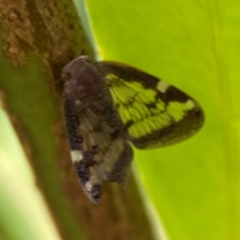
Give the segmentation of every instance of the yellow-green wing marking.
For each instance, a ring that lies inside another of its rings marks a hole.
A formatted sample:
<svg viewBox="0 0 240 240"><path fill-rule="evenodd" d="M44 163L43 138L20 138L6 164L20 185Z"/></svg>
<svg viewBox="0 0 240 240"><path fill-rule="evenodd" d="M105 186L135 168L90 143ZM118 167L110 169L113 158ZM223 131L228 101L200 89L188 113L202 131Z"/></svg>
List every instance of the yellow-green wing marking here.
<svg viewBox="0 0 240 240"><path fill-rule="evenodd" d="M203 111L197 102L189 96L166 82L161 80L146 73L126 65L113 62L103 62L96 63L99 70L110 91L115 106L118 111L133 144L138 148L155 148L170 145L181 141L188 138L196 133L203 125L204 117Z"/></svg>

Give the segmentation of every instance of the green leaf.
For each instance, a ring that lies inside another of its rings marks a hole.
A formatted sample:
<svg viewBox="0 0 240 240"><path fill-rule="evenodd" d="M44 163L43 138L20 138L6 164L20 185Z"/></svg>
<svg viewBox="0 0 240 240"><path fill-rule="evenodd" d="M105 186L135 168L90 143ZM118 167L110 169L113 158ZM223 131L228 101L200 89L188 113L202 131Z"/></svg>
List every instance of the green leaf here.
<svg viewBox="0 0 240 240"><path fill-rule="evenodd" d="M192 1L188 0L180 1L107 0L103 1L86 0L89 17L89 27L92 27L92 37L98 57L107 60L119 61L134 66L163 79L179 88L195 98L203 107L206 117L206 122L202 131L191 139L180 144L158 150L146 151L136 151L136 160L143 184L163 224L170 239L179 240L187 240L240 239L240 209L239 200L240 178L239 166L240 158L240 124L239 97L240 83L239 79L240 73L240 34L239 30L240 19L239 12L240 4L238 0L224 1Z"/></svg>
<svg viewBox="0 0 240 240"><path fill-rule="evenodd" d="M50 238L58 240L60 237L46 206L46 204L40 192L36 187L35 182L36 180L24 154L23 150L20 145L5 112L0 108L1 139L0 137L0 192L1 198L0 221L1 229L0 233L1 239L17 239L21 240L30 239L38 240ZM33 219L37 219L37 221L33 221Z"/></svg>

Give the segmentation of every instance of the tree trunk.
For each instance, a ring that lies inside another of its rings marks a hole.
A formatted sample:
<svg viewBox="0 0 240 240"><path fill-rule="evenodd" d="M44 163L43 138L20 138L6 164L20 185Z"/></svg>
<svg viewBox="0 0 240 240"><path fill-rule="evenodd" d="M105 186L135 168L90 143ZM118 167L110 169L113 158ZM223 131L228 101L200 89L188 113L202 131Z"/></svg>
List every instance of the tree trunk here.
<svg viewBox="0 0 240 240"><path fill-rule="evenodd" d="M60 79L61 68L70 61L81 54L93 56L93 51L88 42L82 28L76 11L72 2L64 0L0 0L0 34L1 38L0 49L0 79L1 97L5 108L8 113L30 163L34 170L37 184L46 200L49 210L52 214L63 239L81 239L84 234L86 239L99 240L103 239L108 240L116 239L121 240L149 240L153 239L152 229L142 200L135 181L131 175L126 191L119 186L111 183L105 183L103 197L99 205L95 205L89 201L83 193L77 179L70 160L68 144L65 133L61 113L61 95L63 84Z"/></svg>

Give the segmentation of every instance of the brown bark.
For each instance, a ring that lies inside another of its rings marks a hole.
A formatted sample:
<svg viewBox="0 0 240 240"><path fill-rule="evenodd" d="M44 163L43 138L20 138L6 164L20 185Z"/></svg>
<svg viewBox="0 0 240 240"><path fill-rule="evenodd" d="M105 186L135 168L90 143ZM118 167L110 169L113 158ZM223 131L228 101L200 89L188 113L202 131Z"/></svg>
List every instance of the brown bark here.
<svg viewBox="0 0 240 240"><path fill-rule="evenodd" d="M35 173L37 184L44 196L61 234L63 239L81 239L83 231L86 239L97 240L101 239L136 240L153 239L150 223L134 179L131 176L127 189L123 190L116 184L106 183L103 197L100 205L95 205L88 200L82 191L73 170L69 156L69 151L61 115L61 94L63 83L59 80L62 67L68 62L79 55L84 54L93 56L93 52L85 36L73 4L65 0L60 1L54 0L0 0L0 32L1 36L0 53L0 80L1 96L4 100L4 105L9 115Z"/></svg>

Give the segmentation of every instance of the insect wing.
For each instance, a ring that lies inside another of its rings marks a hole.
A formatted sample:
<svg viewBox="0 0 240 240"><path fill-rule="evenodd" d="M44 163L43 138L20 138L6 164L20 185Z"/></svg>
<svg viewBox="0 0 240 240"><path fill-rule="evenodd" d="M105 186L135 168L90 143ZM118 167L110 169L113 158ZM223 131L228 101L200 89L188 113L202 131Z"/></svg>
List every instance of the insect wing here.
<svg viewBox="0 0 240 240"><path fill-rule="evenodd" d="M179 142L188 138L195 134L202 126L204 121L204 114L199 104L192 98L183 92L164 81L132 67L123 64L112 62L102 61L95 64L110 90L114 103L127 130L133 144L138 148L155 148L170 145Z"/></svg>

